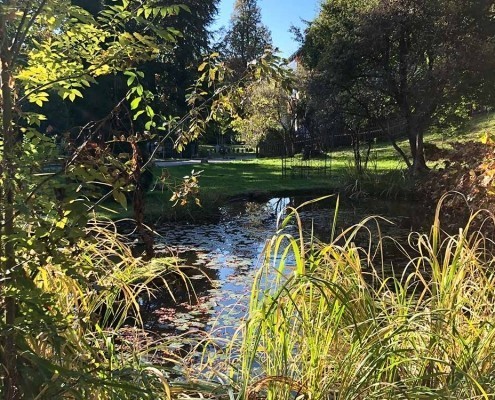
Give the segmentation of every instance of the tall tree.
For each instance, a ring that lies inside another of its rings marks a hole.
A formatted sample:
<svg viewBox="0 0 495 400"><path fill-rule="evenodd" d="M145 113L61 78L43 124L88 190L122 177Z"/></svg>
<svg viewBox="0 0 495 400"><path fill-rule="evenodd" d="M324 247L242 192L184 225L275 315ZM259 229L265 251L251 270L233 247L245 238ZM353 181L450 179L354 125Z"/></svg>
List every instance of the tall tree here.
<svg viewBox="0 0 495 400"><path fill-rule="evenodd" d="M296 120L296 112L297 100L291 86L283 86L276 82L265 81L254 82L242 90L243 104L243 117L236 118L231 124L234 129L247 144L252 147L257 148L260 142L267 137L270 132L277 133L283 142L285 147L285 154L293 154L293 136ZM287 71L288 80L290 78L289 71Z"/></svg>
<svg viewBox="0 0 495 400"><path fill-rule="evenodd" d="M181 12L166 23L171 23L181 34L176 40L176 44L169 52L165 52L156 59L143 66L146 77L146 85L156 96L156 103L162 113L172 115L183 115L187 109L186 100L186 92L198 77L197 65L201 62L203 54L208 53L211 34L209 28L217 11L218 0L176 0L171 3L178 5L183 5L189 8L192 12ZM168 4L171 2L162 2Z"/></svg>
<svg viewBox="0 0 495 400"><path fill-rule="evenodd" d="M261 17L261 13L256 0L236 0L229 27L220 45L221 50L228 62L229 67L235 71L235 75L238 76L246 69L248 62L252 61L261 56L266 48L272 46L271 34L268 28L262 24Z"/></svg>
<svg viewBox="0 0 495 400"><path fill-rule="evenodd" d="M398 1L378 0L367 2L360 0L341 0L337 1L326 1L319 16L308 30L303 48L303 59L314 75L313 88L326 98L332 110L343 115L342 120L350 121L351 125L382 124L388 119L401 119L404 123L404 131L409 141L410 158L401 152L405 160L415 173L427 169L423 150L424 133L446 110L453 111L461 100L466 103L478 100L488 81L486 62L481 62L480 53L493 66L493 22L491 1L485 0L458 1L448 0L402 0Z"/></svg>

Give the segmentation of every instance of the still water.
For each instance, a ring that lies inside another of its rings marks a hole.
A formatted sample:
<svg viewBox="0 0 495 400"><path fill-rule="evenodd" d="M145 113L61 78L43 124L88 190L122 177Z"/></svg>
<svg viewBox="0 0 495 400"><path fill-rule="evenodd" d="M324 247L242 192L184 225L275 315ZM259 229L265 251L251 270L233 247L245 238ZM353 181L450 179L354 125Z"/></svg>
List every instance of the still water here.
<svg viewBox="0 0 495 400"><path fill-rule="evenodd" d="M146 322L146 328L154 332L182 332L195 335L207 331L219 336L231 333L231 327L237 326L246 313L250 289L255 273L260 265L260 260L265 244L277 230L277 221L283 217L287 207L297 207L309 199L299 198L274 198L265 203L245 202L231 203L221 208L221 216L219 222L198 224L184 223L163 224L155 229L160 235L156 248L158 254L178 256L183 262L193 290L186 290L184 284L174 291L175 303L166 291L158 292L156 298L143 302L143 312ZM431 222L431 218L410 203L375 200L369 200L357 203L348 201L339 203L335 229L337 233L371 215L380 216L379 229L372 220L363 231L360 246L367 246L370 236L374 241L379 234L389 236L404 243L411 231L421 230ZM328 242L331 236L336 206L336 197L301 207L300 212L305 232L312 232L320 240ZM399 263L395 245L385 249L385 255ZM294 226L288 226L289 233L298 234Z"/></svg>

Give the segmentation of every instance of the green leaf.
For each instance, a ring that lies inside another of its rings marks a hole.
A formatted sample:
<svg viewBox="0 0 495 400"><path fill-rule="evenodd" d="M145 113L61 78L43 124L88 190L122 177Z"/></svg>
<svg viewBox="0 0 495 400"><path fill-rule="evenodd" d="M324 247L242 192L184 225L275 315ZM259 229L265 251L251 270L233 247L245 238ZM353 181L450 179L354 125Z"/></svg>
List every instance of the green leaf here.
<svg viewBox="0 0 495 400"><path fill-rule="evenodd" d="M137 118L145 112L144 110L140 110L136 112L133 117L133 120L137 120Z"/></svg>
<svg viewBox="0 0 495 400"><path fill-rule="evenodd" d="M131 111L132 110L137 109L142 99L141 97L138 97L134 99L130 104Z"/></svg>
<svg viewBox="0 0 495 400"><path fill-rule="evenodd" d="M146 108L146 112L149 117L153 118L155 114L154 110L149 106L147 104Z"/></svg>
<svg viewBox="0 0 495 400"><path fill-rule="evenodd" d="M65 227L68 221L68 219L69 218L65 217L63 218L59 221L56 223L56 227L62 229Z"/></svg>
<svg viewBox="0 0 495 400"><path fill-rule="evenodd" d="M209 73L209 77L210 81L214 81L215 79L216 72L216 68L211 68L213 69L210 69Z"/></svg>
<svg viewBox="0 0 495 400"><path fill-rule="evenodd" d="M184 4L180 4L177 6L181 8L185 11L191 13L191 9L186 5Z"/></svg>
<svg viewBox="0 0 495 400"><path fill-rule="evenodd" d="M130 75L127 81L127 85L130 86L131 86L134 81L136 77L136 75L132 74L134 75Z"/></svg>
<svg viewBox="0 0 495 400"><path fill-rule="evenodd" d="M113 197L117 203L118 203L125 209L127 209L127 199L125 195L122 191L114 189L112 195L113 193Z"/></svg>

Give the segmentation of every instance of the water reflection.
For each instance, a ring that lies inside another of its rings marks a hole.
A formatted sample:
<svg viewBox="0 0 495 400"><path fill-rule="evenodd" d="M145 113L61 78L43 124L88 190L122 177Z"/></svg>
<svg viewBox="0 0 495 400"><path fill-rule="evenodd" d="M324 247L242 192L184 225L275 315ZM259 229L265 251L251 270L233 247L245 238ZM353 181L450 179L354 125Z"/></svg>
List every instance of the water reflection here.
<svg viewBox="0 0 495 400"><path fill-rule="evenodd" d="M143 304L147 328L156 332L183 331L200 334L205 331L210 331L216 326L236 326L247 310L247 297L255 273L260 263L259 259L266 242L277 230L277 219L283 217L287 207L297 208L309 199L299 197L272 198L266 203L244 202L231 203L221 208L221 220L217 223L192 224L188 223L163 224L157 230L160 235L157 252L166 255L170 255L170 248L189 266L187 272L194 287L195 294L188 293L184 284L179 282L174 283L175 290L173 294L178 304L172 302L172 296L165 291L156 298ZM405 241L411 230L421 229L421 224L428 223L423 215L408 203L388 202L374 200L363 203L340 203L334 232L339 232L371 215L382 215L391 222L381 221L380 228L371 220L358 239L363 241L356 245L365 246L370 238L375 239L380 235L388 235L399 241ZM329 199L309 204L300 210L304 231L311 232L322 241L328 241L331 236L337 198ZM398 259L395 246L385 246L385 254L389 253L392 260ZM293 225L287 229L295 235L298 229ZM226 327L225 334L231 332Z"/></svg>

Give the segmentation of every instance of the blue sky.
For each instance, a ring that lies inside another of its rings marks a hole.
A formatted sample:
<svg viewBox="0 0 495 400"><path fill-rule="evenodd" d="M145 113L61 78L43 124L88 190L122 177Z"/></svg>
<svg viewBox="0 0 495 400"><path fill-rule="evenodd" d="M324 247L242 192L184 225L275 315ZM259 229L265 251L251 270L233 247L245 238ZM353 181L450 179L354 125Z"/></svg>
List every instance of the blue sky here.
<svg viewBox="0 0 495 400"><path fill-rule="evenodd" d="M258 4L261 10L263 23L271 30L273 43L277 47L281 50L281 56L288 57L296 51L298 47L298 43L293 39L293 35L288 32L291 25L295 25L304 29L305 24L300 19L312 21L317 14L319 9L320 0L258 0ZM217 29L223 26L227 27L234 7L235 0L220 0L219 11L215 24L213 25L213 29Z"/></svg>

